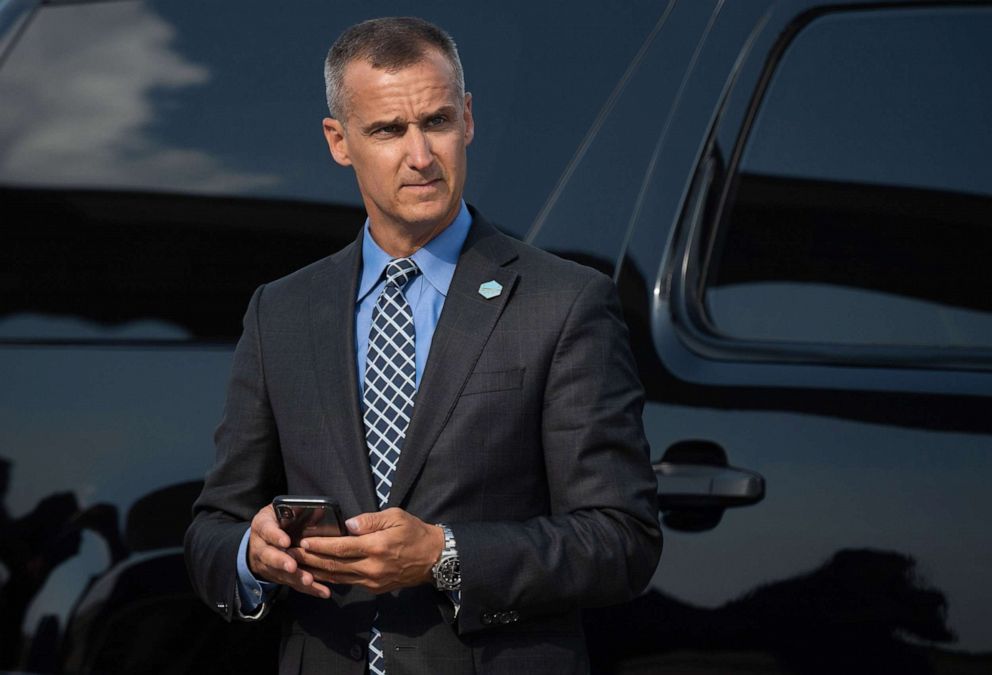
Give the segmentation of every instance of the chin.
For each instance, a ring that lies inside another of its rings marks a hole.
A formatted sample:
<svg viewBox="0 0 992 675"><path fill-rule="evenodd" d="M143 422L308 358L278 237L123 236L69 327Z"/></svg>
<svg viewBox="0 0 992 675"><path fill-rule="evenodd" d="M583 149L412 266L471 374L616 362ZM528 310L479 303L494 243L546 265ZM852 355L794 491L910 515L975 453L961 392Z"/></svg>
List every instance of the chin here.
<svg viewBox="0 0 992 675"><path fill-rule="evenodd" d="M410 223L423 224L434 223L444 219L449 216L457 213L456 208L449 204L440 204L427 202L404 210L400 213L403 220Z"/></svg>

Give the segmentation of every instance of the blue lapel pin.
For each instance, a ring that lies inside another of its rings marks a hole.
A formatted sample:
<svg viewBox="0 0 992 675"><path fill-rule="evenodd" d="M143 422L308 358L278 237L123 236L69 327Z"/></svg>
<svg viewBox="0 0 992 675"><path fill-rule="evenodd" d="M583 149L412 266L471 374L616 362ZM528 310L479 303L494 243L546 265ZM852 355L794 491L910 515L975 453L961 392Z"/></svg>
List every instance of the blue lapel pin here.
<svg viewBox="0 0 992 675"><path fill-rule="evenodd" d="M480 295L486 299L491 299L500 295L503 288L501 284L494 280L490 280L480 285L478 292Z"/></svg>

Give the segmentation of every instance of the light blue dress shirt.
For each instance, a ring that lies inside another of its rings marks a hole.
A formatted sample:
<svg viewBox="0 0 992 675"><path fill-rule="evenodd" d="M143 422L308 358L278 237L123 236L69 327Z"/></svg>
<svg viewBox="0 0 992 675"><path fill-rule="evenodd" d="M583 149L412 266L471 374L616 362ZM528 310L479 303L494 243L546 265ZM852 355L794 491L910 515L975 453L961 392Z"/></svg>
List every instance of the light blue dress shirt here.
<svg viewBox="0 0 992 675"><path fill-rule="evenodd" d="M470 213L462 200L460 210L454 221L437 236L411 256L422 272L409 283L403 291L412 311L415 328L415 346L416 384L418 389L428 356L433 336L455 269L462 248L472 222ZM359 385L359 401L363 401L364 374L373 309L386 282L384 272L387 265L393 258L379 247L370 234L368 219L365 224L362 247L362 270L356 298L355 337L357 378ZM246 529L239 548L237 565L240 611L243 616L251 616L256 613L260 605L274 593L279 584L257 580L248 567L246 557L249 533Z"/></svg>

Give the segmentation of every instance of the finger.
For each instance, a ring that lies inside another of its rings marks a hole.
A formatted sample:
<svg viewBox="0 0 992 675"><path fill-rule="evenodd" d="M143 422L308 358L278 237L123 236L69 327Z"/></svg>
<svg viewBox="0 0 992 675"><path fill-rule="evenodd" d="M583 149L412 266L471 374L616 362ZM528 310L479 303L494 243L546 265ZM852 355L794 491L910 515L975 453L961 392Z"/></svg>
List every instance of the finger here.
<svg viewBox="0 0 992 675"><path fill-rule="evenodd" d="M399 508L394 507L380 512L371 512L360 514L349 519L345 523L347 528L352 535L360 535L367 534L395 526L407 513Z"/></svg>
<svg viewBox="0 0 992 675"><path fill-rule="evenodd" d="M294 548L289 550L289 554L294 558L299 568L307 568L311 570L319 570L326 573L332 573L342 570L349 570L358 562L363 558L339 558L318 554L309 553L299 548Z"/></svg>
<svg viewBox="0 0 992 675"><path fill-rule="evenodd" d="M323 599L328 599L331 595L331 590L326 584L322 583L315 578L312 571L301 569L294 574L289 576L283 583L302 593Z"/></svg>
<svg viewBox="0 0 992 675"><path fill-rule="evenodd" d="M371 589L380 587L386 580L370 576L362 567L344 566L336 566L331 570L323 568L305 566L301 562L300 569L311 573L315 582L322 582L362 586Z"/></svg>
<svg viewBox="0 0 992 675"><path fill-rule="evenodd" d="M311 586L295 585L290 583L286 584L298 592L321 599L329 599L331 596L331 592L329 588L321 584L315 584Z"/></svg>
<svg viewBox="0 0 992 675"><path fill-rule="evenodd" d="M271 518L263 517L261 512L253 522L253 532L255 533L268 544L282 548L288 548L291 544L289 535L279 527L278 523L273 514Z"/></svg>
<svg viewBox="0 0 992 675"><path fill-rule="evenodd" d="M316 581L311 570L302 569L292 557L281 551L272 547L268 547L258 556L261 560L261 570L255 574L268 581L288 586L302 593L325 599L329 598L331 594L329 587Z"/></svg>
<svg viewBox="0 0 992 675"><path fill-rule="evenodd" d="M297 564L296 560L285 552L275 547L263 545L261 549L249 556L249 562L257 560L261 569L260 570L264 577L266 572L270 575L276 575L281 573L292 574L297 571ZM254 566L250 565L253 572L255 572Z"/></svg>
<svg viewBox="0 0 992 675"><path fill-rule="evenodd" d="M365 586L371 590L377 590L384 583L391 580L386 567L380 561L366 558L350 560L336 559L309 554L299 549L291 549L292 554L297 561L300 570L304 570L312 574L315 579L332 583L340 583Z"/></svg>
<svg viewBox="0 0 992 675"><path fill-rule="evenodd" d="M359 586L373 593L378 594L391 591L402 586L395 578L375 577L359 571L338 570L333 572L317 569L311 569L315 579L329 583L333 583Z"/></svg>
<svg viewBox="0 0 992 675"><path fill-rule="evenodd" d="M306 538L300 541L300 548L307 552L336 558L353 559L364 558L375 550L374 542L369 539L372 535L363 535L365 536L317 537Z"/></svg>

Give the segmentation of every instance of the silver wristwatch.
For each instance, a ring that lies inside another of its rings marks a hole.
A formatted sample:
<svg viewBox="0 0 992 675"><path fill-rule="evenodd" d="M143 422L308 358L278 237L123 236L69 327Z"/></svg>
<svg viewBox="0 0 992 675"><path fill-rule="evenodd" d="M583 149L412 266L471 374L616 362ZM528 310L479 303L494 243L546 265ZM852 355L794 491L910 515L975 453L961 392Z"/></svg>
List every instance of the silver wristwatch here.
<svg viewBox="0 0 992 675"><path fill-rule="evenodd" d="M444 534L444 546L439 559L432 568L435 586L438 590L449 591L460 590L461 582L460 562L453 533L447 525L438 522L437 526L441 528Z"/></svg>

